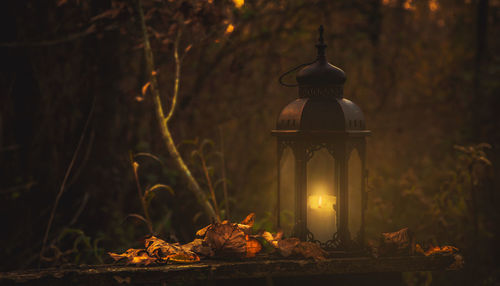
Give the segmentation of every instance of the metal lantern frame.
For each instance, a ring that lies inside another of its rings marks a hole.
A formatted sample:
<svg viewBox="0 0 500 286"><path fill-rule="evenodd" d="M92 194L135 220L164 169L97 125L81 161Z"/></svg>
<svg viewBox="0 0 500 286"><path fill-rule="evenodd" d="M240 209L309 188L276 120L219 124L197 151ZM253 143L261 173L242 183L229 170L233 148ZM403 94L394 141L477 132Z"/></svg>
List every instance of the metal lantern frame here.
<svg viewBox="0 0 500 286"><path fill-rule="evenodd" d="M295 212L293 235L303 241L311 241L320 243L322 247L333 250L350 250L362 248L364 241L366 198L365 184L366 170L366 138L371 132L365 129L364 116L360 109L353 103L343 97L343 85L345 78L343 71L327 62L325 54L326 46L323 41L321 26L319 42L316 46L318 50L318 58L313 63L309 64L298 73L297 79L299 90L299 97L283 108L278 119L277 128L271 132L277 139L277 171L278 181L277 212L277 226L281 226L280 216L281 206L281 162L285 148L289 147L293 153L295 165L295 180L294 184ZM308 229L307 222L308 193L307 186L307 165L316 152L324 147L334 159L334 188L337 200L335 217L337 229L336 233L327 242L319 242ZM348 217L349 213L348 190L348 164L353 149L358 151L361 167L360 185L361 189L361 224L359 233L353 234L349 233Z"/></svg>

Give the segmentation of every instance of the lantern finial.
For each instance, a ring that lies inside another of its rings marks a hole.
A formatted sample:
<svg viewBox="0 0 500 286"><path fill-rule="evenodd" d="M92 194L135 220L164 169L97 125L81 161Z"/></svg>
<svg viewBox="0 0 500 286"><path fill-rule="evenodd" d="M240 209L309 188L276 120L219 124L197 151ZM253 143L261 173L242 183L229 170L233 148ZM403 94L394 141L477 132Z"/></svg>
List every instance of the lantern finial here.
<svg viewBox="0 0 500 286"><path fill-rule="evenodd" d="M326 61L325 50L327 46L324 42L323 33L324 30L323 25L320 25L319 30L318 28L319 34L318 44L316 44L317 50L318 50L318 54L317 59Z"/></svg>

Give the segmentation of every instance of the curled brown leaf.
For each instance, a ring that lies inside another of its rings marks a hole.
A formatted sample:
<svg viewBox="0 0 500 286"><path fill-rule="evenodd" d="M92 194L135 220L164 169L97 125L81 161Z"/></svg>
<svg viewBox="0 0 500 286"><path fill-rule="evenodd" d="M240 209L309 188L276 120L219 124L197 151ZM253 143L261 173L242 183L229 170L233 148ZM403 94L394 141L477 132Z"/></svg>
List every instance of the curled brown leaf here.
<svg viewBox="0 0 500 286"><path fill-rule="evenodd" d="M177 243L174 244L168 243L154 236L152 236L145 240L145 244L147 253L151 256L155 257L161 261L188 262L194 262L199 261L199 257L193 252L184 248Z"/></svg>
<svg viewBox="0 0 500 286"><path fill-rule="evenodd" d="M252 227L254 223L255 219L255 213L251 213L239 224L244 225L246 225Z"/></svg>

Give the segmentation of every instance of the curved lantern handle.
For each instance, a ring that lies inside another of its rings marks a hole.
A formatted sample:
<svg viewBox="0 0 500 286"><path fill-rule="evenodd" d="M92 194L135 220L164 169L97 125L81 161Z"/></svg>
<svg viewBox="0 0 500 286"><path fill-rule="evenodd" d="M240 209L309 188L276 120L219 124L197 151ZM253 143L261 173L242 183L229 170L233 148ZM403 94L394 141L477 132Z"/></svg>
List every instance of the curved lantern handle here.
<svg viewBox="0 0 500 286"><path fill-rule="evenodd" d="M297 66L282 74L279 78L279 83L284 86L287 87L295 87L299 85L297 84L288 84L283 82L283 78L289 74L295 71L304 66L310 65L316 62L318 60L316 59L315 61L308 63L301 64Z"/></svg>

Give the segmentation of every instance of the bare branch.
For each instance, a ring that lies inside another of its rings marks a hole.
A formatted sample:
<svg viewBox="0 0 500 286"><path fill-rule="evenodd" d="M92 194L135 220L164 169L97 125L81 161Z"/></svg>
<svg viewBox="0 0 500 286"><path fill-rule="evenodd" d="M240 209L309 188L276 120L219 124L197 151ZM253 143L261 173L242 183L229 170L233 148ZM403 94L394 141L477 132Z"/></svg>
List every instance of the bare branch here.
<svg viewBox="0 0 500 286"><path fill-rule="evenodd" d="M55 39L47 40L34 41L16 42L8 42L0 43L0 47L35 47L48 46L60 44L80 39L92 34L96 31L95 26L96 25L92 25L83 31L67 35L63 37Z"/></svg>
<svg viewBox="0 0 500 286"><path fill-rule="evenodd" d="M180 77L182 60L179 56L178 47L179 49L179 44L182 32L181 28L179 28L176 39L174 43L174 51L175 67L176 65L175 72L175 78L173 95L171 108L166 118L165 119L165 124L168 124L169 121L172 117L174 113L177 103L177 101L179 90Z"/></svg>
<svg viewBox="0 0 500 286"><path fill-rule="evenodd" d="M154 60L143 12L141 0L137 0L137 5L144 41L144 48L147 72L151 77L151 91L154 99L155 111L161 133L168 151L179 169L181 174L188 183L188 188L196 197L205 212L211 220L219 221L219 218L216 214L213 207L207 199L205 194L180 155L177 149L167 124L165 115L162 107L162 103L158 86L156 74L154 72ZM176 88L174 85L174 98L177 98L179 89L180 69L180 59L179 61L178 73L176 73ZM175 104L172 104L171 110L169 114L174 112L175 108Z"/></svg>

